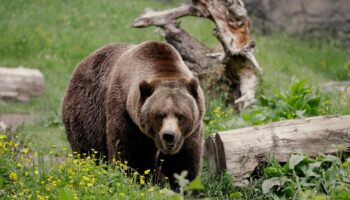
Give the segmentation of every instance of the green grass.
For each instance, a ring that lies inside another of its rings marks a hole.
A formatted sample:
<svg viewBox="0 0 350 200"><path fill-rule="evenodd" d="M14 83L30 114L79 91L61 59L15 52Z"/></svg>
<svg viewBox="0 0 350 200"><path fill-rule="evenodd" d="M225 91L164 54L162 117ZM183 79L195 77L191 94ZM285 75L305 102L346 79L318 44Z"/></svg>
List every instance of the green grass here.
<svg viewBox="0 0 350 200"><path fill-rule="evenodd" d="M156 31L156 28L135 29L131 27L132 21L141 14L144 8L149 7L156 9L163 9L178 5L181 1L173 1L169 5L158 0L136 0L124 1L120 0L110 1L104 0L98 1L86 0L64 1L55 0L51 1L39 0L28 1L22 0L2 0L0 4L0 66L14 67L22 66L40 69L44 73L46 89L45 95L34 99L26 103L0 101L0 114L9 113L35 113L40 116L34 124L22 126L19 130L19 139L29 146L33 151L52 152L57 153L60 149L69 147L60 120L61 103L66 86L77 63L96 49L108 43L119 42L138 43L145 40L163 40ZM314 88L320 88L324 82L335 80L350 80L350 62L349 51L342 48L341 41L335 41L328 38L312 37L305 37L301 39L284 34L263 35L255 32L253 36L257 43L256 54L257 59L264 70L258 93L258 97L273 95L277 91L283 92L287 90L291 83L293 76L299 80L306 80ZM262 180L254 181L249 187L241 188L233 188L229 177L224 175L219 177L210 175L204 163L202 178L205 189L201 194L207 197L215 197L222 198L239 191L245 199L264 198L261 189ZM213 132L246 126L252 123L225 106L220 99L208 95L207 100L207 113L205 117L206 129L206 136ZM181 19L181 26L209 47L216 48L220 45L211 33L213 23L203 19L190 17ZM330 106L325 114L350 114L350 98L338 93L325 93L321 91L322 101L329 101ZM135 189L136 193L140 194L139 190Z"/></svg>
<svg viewBox="0 0 350 200"><path fill-rule="evenodd" d="M104 163L96 164L96 160L94 154L85 159L73 158L72 154L67 152L67 148L61 149L54 147L57 153L51 152L34 152L27 148L20 145L14 135L8 135L0 134L0 195L1 199L36 199L40 200L53 199L65 200L80 199L155 199L180 199L180 196L166 188L162 189L148 182L147 178L151 173L146 171L142 174L136 173L127 167L125 163L116 162L117 167L111 167ZM126 176L127 172L130 176Z"/></svg>

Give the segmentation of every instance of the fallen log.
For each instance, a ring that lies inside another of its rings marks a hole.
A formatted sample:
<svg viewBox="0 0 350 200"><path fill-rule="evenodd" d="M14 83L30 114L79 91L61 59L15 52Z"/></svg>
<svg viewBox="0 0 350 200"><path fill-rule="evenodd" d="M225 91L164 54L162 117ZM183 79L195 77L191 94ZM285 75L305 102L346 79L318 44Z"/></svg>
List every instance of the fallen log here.
<svg viewBox="0 0 350 200"><path fill-rule="evenodd" d="M321 153L328 154L338 152L341 146L348 153L350 149L350 115L345 116L323 116L292 120L287 120L260 126L249 127L216 133L208 137L205 143L205 156L207 157L210 170L214 173L219 174L225 171L233 177L236 185L243 184L248 177L252 174L257 167L272 158L281 163L288 161L292 153L302 153L309 156L315 156Z"/></svg>
<svg viewBox="0 0 350 200"><path fill-rule="evenodd" d="M43 95L45 89L44 84L44 79L43 75L39 70L20 67L18 68L10 68L0 67L0 99L5 100L9 100L28 101L31 97Z"/></svg>

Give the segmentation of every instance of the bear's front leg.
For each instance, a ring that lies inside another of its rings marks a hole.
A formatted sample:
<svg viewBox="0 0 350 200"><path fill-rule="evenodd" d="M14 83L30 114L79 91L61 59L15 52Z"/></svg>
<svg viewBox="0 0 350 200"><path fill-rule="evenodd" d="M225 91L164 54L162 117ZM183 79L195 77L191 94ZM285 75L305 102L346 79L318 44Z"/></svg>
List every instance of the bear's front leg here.
<svg viewBox="0 0 350 200"><path fill-rule="evenodd" d="M121 154L117 154L118 150L118 146L122 145L121 144L120 141L122 133L123 132L125 132L125 125L118 123L118 120L113 119L109 119L107 123L107 133L106 140L108 155L108 162L111 163L112 163L112 161L120 160L122 159L118 156L116 156ZM120 122L120 117L119 120Z"/></svg>
<svg viewBox="0 0 350 200"><path fill-rule="evenodd" d="M175 173L179 174L183 171L189 172L185 178L191 181L196 178L199 173L201 165L203 148L202 138L203 136L203 130L202 125L189 137L185 139L182 149L176 154L172 155L168 155L160 154L159 159L160 157L161 163L161 171L163 172L164 176L168 177L170 185L172 189L177 189L178 185L174 176Z"/></svg>
<svg viewBox="0 0 350 200"><path fill-rule="evenodd" d="M143 174L145 170L149 170L153 171L155 168L155 156L156 148L153 140L149 138L139 130L139 129L132 121L126 112L120 114L114 113L113 117L109 117L107 125L107 138L108 160L110 163L114 160L118 160L124 163L127 163L130 168L137 170L141 174Z"/></svg>

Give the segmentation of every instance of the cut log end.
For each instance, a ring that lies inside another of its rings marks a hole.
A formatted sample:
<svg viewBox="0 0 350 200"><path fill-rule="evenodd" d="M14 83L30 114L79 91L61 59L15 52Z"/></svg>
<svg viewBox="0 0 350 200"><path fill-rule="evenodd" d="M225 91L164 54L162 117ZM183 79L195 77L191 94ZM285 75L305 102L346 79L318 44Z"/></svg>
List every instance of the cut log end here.
<svg viewBox="0 0 350 200"><path fill-rule="evenodd" d="M20 68L10 68L0 67L0 99L5 100L9 100L28 101L32 97L43 95L45 90L43 74L38 70L19 67Z"/></svg>
<svg viewBox="0 0 350 200"><path fill-rule="evenodd" d="M207 158L208 159L209 169L215 173L216 174L218 174L226 170L226 167L225 154L223 150L223 145L221 140L218 134L214 134L210 136L209 136L205 143L205 155Z"/></svg>

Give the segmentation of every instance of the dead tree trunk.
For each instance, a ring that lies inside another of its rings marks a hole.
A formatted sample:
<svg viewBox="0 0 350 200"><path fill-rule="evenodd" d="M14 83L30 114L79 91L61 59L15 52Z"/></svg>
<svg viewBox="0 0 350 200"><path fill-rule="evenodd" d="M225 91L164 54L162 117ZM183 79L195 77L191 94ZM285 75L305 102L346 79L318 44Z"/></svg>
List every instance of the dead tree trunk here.
<svg viewBox="0 0 350 200"><path fill-rule="evenodd" d="M193 4L184 4L176 8L157 12L149 9L142 15L134 21L133 26L138 28L150 26L156 26L163 29L162 34L168 43L172 44L179 52L190 69L201 79L205 79L208 84L207 87L222 85L219 87L229 93L231 104L233 101L238 111L243 107L251 105L254 101L257 82L257 71L261 70L254 56L253 51L256 44L251 40L249 30L250 24L244 4L241 0L193 0ZM213 21L216 25L214 30L214 34L223 46L224 52L215 53L190 35L177 24L176 20L185 16L194 16L206 18ZM217 65L216 71L211 69Z"/></svg>
<svg viewBox="0 0 350 200"><path fill-rule="evenodd" d="M32 97L42 95L45 89L44 84L44 79L43 75L39 70L23 68L8 68L0 67L0 99L6 100L10 100L27 101Z"/></svg>
<svg viewBox="0 0 350 200"><path fill-rule="evenodd" d="M240 184L245 178L249 177L259 164L266 162L271 158L275 159L279 162L287 162L292 153L296 153L300 152L310 156L315 156L319 153L323 153L327 154L339 151L339 147L344 147L348 152L350 149L350 115L346 116L324 116L293 120L289 120L273 123L267 125L243 128L239 129L222 132L211 135L205 142L205 154L208 159L210 169L215 173L221 173L226 171L235 178L235 183Z"/></svg>

